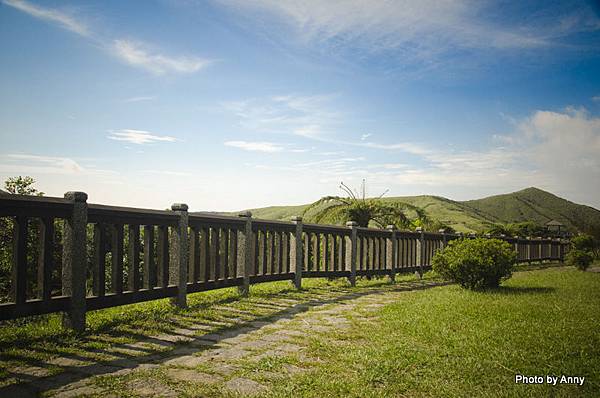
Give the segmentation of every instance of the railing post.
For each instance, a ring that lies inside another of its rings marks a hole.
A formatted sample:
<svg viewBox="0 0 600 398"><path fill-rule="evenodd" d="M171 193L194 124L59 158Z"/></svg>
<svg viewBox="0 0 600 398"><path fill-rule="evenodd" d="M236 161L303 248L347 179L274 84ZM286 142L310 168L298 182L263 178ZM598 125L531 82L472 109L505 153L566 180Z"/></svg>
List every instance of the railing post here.
<svg viewBox="0 0 600 398"><path fill-rule="evenodd" d="M397 249L396 230L395 225L389 225L385 228L390 232L390 236L387 240L387 245L386 252L387 256L386 261L386 265L390 264L389 265L390 269L390 276L391 282L395 282L395 273L397 262L396 257L397 259L397 252L396 254Z"/></svg>
<svg viewBox="0 0 600 398"><path fill-rule="evenodd" d="M530 236L529 236L524 239L526 239L527 249L527 260L528 264L531 264L532 260L532 244L533 244Z"/></svg>
<svg viewBox="0 0 600 398"><path fill-rule="evenodd" d="M425 248L424 241L424 232L422 227L416 227L415 232L419 233L419 238L417 241L417 263L419 267L419 277L422 278L423 276L424 248Z"/></svg>
<svg viewBox="0 0 600 398"><path fill-rule="evenodd" d="M73 210L71 215L64 224L63 247L62 282L62 294L66 296L70 296L70 308L63 316L63 326L74 330L78 332L84 332L86 323L86 271L87 257L86 253L87 205L87 194L83 192L68 192L64 194L64 198L73 202Z"/></svg>
<svg viewBox="0 0 600 398"><path fill-rule="evenodd" d="M446 230L442 228L443 229L439 229L438 232L439 233L442 235L442 245L441 249L443 249L446 247L447 243L447 239Z"/></svg>
<svg viewBox="0 0 600 398"><path fill-rule="evenodd" d="M295 232L292 239L291 250L291 256L293 267L293 272L295 273L294 280L294 284L297 289L301 289L302 276L303 258L302 223L302 217L298 216L295 216L290 219L296 226Z"/></svg>
<svg viewBox="0 0 600 398"><path fill-rule="evenodd" d="M188 278L187 274L188 268L188 205L181 203L176 203L171 206L171 210L177 213L179 217L177 225L174 229L171 251L171 259L169 269L169 278L171 284L176 284L178 288L176 297L172 298L171 302L180 308L187 308L187 282Z"/></svg>
<svg viewBox="0 0 600 398"><path fill-rule="evenodd" d="M237 288L241 296L245 296L249 295L250 285L249 275L251 274L253 257L252 246L253 241L252 230L252 213L248 211L237 215L245 221L244 227L241 234L238 235L237 260L237 276L241 276L243 279L243 284Z"/></svg>
<svg viewBox="0 0 600 398"><path fill-rule="evenodd" d="M357 239L358 223L354 221L347 221L346 226L351 229L351 231L349 239L350 243L346 245L346 249L351 253L345 257L348 259L348 263L346 265L346 270L350 271L349 281L351 286L354 287L356 284L357 255L357 247L358 241ZM349 264L349 270L347 269Z"/></svg>

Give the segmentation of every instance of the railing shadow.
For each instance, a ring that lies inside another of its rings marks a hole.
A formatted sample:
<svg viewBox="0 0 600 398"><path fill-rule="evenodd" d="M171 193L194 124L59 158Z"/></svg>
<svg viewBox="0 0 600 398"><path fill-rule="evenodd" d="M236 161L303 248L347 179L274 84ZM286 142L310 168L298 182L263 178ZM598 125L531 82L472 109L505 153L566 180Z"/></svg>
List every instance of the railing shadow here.
<svg viewBox="0 0 600 398"><path fill-rule="evenodd" d="M403 291L425 289L446 284L437 282L425 281L397 282L384 288L378 286L356 291L343 287L328 290L314 289L309 292L309 297L293 299L279 292L262 295L256 299L278 298L298 301L286 308L262 315L257 315L239 322L239 312L224 313L220 318L224 320L231 319L231 325L214 328L206 333L197 335L190 335L173 330L167 331L157 336L149 336L132 332L106 333L106 338L110 339L117 336L135 340L136 343L120 344L112 344L111 348L122 349L126 352L101 349L89 350L90 357L75 353L68 353L55 348L51 349L31 346L34 351L33 357L12 353L4 353L0 356L1 360L17 360L35 368L50 372L60 368L61 373L41 376L24 373L25 366L6 370L7 375L21 381L0 388L0 397L23 396L37 396L45 391L57 389L71 383L91 377L115 372L132 370L143 364L159 364L180 355L192 348L197 351L211 348L223 340L261 328L256 324L270 324L281 320L293 318L296 314L307 311L314 307L344 302L363 296L380 294L391 291ZM52 364L52 360L46 361L35 357L46 357L58 354L63 359L89 363L89 365L73 366ZM82 342L102 341L103 336L90 336L82 337ZM93 358L93 354L103 354L113 356L112 360L100 360ZM196 325L210 325L211 319L196 319ZM175 321L169 323L178 326L183 330L190 324ZM131 347L137 343L146 343L147 347ZM338 294L334 297L320 297L325 291L329 295ZM58 346L67 346L66 342L55 341ZM172 315L187 318L186 313ZM225 305L217 301L213 302L214 306ZM132 355L128 353L134 351L140 355ZM227 298L226 302L233 301Z"/></svg>

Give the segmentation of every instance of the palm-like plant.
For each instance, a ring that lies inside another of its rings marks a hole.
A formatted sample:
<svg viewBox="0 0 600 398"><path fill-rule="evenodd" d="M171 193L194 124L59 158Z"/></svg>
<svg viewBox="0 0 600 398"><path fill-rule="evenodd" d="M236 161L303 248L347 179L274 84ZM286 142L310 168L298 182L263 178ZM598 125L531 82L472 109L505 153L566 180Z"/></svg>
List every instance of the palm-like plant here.
<svg viewBox="0 0 600 398"><path fill-rule="evenodd" d="M387 190L376 198L366 198L365 181L364 179L361 187L362 195L351 189L342 181L339 188L347 194L347 197L335 196L326 196L313 203L305 209L304 214L315 211L311 217L315 222L320 223L325 222L334 223L342 221L356 221L360 227L368 227L370 222L381 228L385 228L388 225L394 225L400 229L409 228L415 226L415 222L422 226L429 221L429 220L424 210L415 206L405 203L387 203L380 200L387 192ZM407 211L412 211L417 215L415 220L410 220L406 214Z"/></svg>

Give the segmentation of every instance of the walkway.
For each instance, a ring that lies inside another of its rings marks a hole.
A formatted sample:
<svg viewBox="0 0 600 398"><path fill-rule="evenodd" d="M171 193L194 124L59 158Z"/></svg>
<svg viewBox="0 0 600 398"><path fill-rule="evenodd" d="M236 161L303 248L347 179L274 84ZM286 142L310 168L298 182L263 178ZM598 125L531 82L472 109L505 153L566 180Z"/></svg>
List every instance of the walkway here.
<svg viewBox="0 0 600 398"><path fill-rule="evenodd" d="M401 298L402 292L442 285L438 282L421 282L417 281L360 288L338 288L331 291L311 291L306 298L287 298L283 293L270 300L253 300L252 305L265 311L266 315L260 317L223 302L211 309L227 314L228 319L221 322L204 322L127 344L117 344L93 354L102 355L103 360L92 360L88 357L73 355L52 358L51 365L60 372L50 371L46 363L9 370L20 383L0 389L0 396L37 396L42 392L44 396L65 397L94 396L124 396L158 397L239 395L246 396L268 392L272 384L309 371L321 359L307 354L308 337L336 340L337 331L350 328L352 322L368 322L380 308Z"/></svg>

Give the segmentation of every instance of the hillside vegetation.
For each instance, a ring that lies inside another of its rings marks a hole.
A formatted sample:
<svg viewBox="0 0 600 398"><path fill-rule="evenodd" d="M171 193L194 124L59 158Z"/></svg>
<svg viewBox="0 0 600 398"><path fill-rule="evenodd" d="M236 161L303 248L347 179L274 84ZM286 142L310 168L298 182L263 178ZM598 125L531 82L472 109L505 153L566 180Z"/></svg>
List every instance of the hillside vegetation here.
<svg viewBox="0 0 600 398"><path fill-rule="evenodd" d="M591 207L577 204L537 188L529 188L508 194L492 196L481 199L465 201L456 201L441 197L428 195L384 198L385 202L404 202L425 209L428 215L452 227L458 232L480 232L486 230L491 224L498 223L502 224L529 221L533 221L541 225L551 220L556 220L562 222L571 232L584 231L598 235L600 231L600 211ZM289 220L291 216L302 214L309 204L294 206L274 206L250 210L255 218L278 220Z"/></svg>

